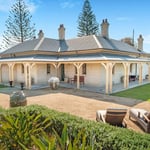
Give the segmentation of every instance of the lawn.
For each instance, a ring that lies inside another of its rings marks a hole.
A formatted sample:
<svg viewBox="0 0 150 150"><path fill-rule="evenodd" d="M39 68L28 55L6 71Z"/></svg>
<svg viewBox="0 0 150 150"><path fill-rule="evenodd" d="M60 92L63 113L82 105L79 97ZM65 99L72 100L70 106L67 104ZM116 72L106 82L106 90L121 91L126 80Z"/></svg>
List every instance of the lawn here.
<svg viewBox="0 0 150 150"><path fill-rule="evenodd" d="M0 88L4 88L7 87L7 86L0 84Z"/></svg>
<svg viewBox="0 0 150 150"><path fill-rule="evenodd" d="M144 85L130 89L120 92L114 93L111 95L116 96L125 97L129 98L140 99L145 101L149 100L150 102L150 84L145 84L147 85Z"/></svg>

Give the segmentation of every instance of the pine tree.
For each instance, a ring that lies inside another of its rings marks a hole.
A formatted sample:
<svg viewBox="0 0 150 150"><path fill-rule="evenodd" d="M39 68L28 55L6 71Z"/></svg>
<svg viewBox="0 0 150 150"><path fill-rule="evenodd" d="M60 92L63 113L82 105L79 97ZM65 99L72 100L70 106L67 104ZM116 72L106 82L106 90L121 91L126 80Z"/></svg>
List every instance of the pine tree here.
<svg viewBox="0 0 150 150"><path fill-rule="evenodd" d="M6 27L6 31L4 31L2 45L1 44L1 49L5 49L10 47L16 44L21 43L22 43L27 40L32 39L35 37L35 25L34 23L31 27L31 21L32 17L29 10L27 6L23 0L16 0L16 1L12 6L10 10L10 14L8 18L5 23Z"/></svg>
<svg viewBox="0 0 150 150"><path fill-rule="evenodd" d="M85 0L84 3L82 11L79 16L78 21L78 36L82 37L81 36L96 34L94 35L98 34L99 26L96 20L96 18L94 14L93 13L89 0Z"/></svg>

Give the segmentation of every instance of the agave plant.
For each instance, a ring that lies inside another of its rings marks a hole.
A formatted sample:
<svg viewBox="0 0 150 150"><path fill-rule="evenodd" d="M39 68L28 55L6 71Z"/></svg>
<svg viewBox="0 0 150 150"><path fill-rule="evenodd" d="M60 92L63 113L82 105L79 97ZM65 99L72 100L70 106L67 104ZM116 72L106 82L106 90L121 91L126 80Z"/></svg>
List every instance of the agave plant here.
<svg viewBox="0 0 150 150"><path fill-rule="evenodd" d="M68 134L68 130L66 125L64 125L64 127L62 131L62 133L60 136L53 128L54 133L49 136L44 132L43 131L42 136L37 136L39 137L32 136L32 139L34 143L35 147L35 149L42 150L94 150L94 143L92 142L91 141L88 145L86 135L84 130L79 131L75 136L74 140L70 138Z"/></svg>
<svg viewBox="0 0 150 150"><path fill-rule="evenodd" d="M14 150L23 149L26 147L26 150L28 147L28 149L32 147L32 143L31 136L33 135L35 136L40 134L42 130L47 128L50 124L49 118L44 119L46 120L41 120L41 113L34 112L32 113L24 111L18 111L17 113L13 114L4 114L1 116L0 135L0 144L6 147L6 149Z"/></svg>

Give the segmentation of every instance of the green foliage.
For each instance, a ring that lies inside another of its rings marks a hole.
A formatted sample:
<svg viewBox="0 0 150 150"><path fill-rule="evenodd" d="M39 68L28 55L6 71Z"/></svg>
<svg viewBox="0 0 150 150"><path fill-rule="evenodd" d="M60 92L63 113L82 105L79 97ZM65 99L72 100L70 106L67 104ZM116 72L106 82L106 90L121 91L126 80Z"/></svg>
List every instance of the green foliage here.
<svg viewBox="0 0 150 150"><path fill-rule="evenodd" d="M17 107L9 110L5 115L9 120L9 115L14 117L14 121L10 121L7 123L7 119L2 118L2 122L4 120L0 129L0 142L1 140L0 146L12 146L14 149L14 145L19 147L20 149L31 148L31 146L39 149L40 150L45 150L49 149L56 150L54 149L60 150L59 149L63 150L65 148L69 150L83 149L88 150L146 150L150 149L150 134L142 134L123 128L121 128L98 122L92 121L87 120L64 113L56 112L58 111L51 110L42 106L35 105L31 106L22 107L21 109ZM26 128L25 133L30 133L28 140L25 137L25 140L22 140L25 135L21 133L23 133L24 128L22 128L23 124ZM17 131L22 134L22 137L18 136ZM31 119L27 119L33 115L35 116ZM28 121L19 120L23 118ZM31 123L34 128L29 126ZM19 113L22 116L22 117L19 117ZM9 122L12 122L9 126ZM25 125L25 122L29 125ZM28 127L30 127L30 131L29 131ZM6 124L7 126L2 125ZM37 118L36 120L33 118Z"/></svg>
<svg viewBox="0 0 150 150"><path fill-rule="evenodd" d="M31 27L31 20L32 16L31 16L28 8L24 1L25 0L16 0L14 4L13 5L10 10L10 14L7 20L6 21L6 31L4 32L3 39L1 47L4 48L8 48L12 46L17 43L21 43L27 40L32 39L33 39L35 35L35 31L34 26L36 25L32 25Z"/></svg>
<svg viewBox="0 0 150 150"><path fill-rule="evenodd" d="M56 137L53 135L49 136L43 131L41 135L42 136L37 136L37 137L33 135L34 136L31 136L32 139L34 144L34 148L41 150L56 150Z"/></svg>
<svg viewBox="0 0 150 150"><path fill-rule="evenodd" d="M30 147L32 146L31 137L33 135L35 136L41 133L41 131L47 127L48 126L50 126L50 123L48 118L44 118L44 120L42 120L42 114L37 111L28 111L24 110L24 112L20 107L19 110L15 111L15 113L5 113L1 114L1 118L0 135L0 139L1 145L5 146L8 149L12 149L16 150L21 148L22 146L23 145L29 148Z"/></svg>
<svg viewBox="0 0 150 150"><path fill-rule="evenodd" d="M0 106L0 113L5 112L5 109Z"/></svg>
<svg viewBox="0 0 150 150"><path fill-rule="evenodd" d="M54 133L55 134L48 136L44 131L42 135L38 137L32 136L32 140L34 141L34 145L35 149L44 150L94 150L92 143L90 144L92 145L87 145L86 140L86 133L85 135L84 130L79 131L77 135L76 134L74 140L70 138L67 127L65 124L64 127L62 131L61 135L60 135L54 130L53 129Z"/></svg>
<svg viewBox="0 0 150 150"><path fill-rule="evenodd" d="M0 88L5 88L8 87L2 84L0 84Z"/></svg>
<svg viewBox="0 0 150 150"><path fill-rule="evenodd" d="M150 84L145 84L147 85L144 85L130 89L120 92L118 92L111 95L116 96L131 98L138 99L146 101L146 100L150 99L150 94L149 90L150 88Z"/></svg>
<svg viewBox="0 0 150 150"><path fill-rule="evenodd" d="M81 36L91 35L95 34L96 35L98 34L99 26L98 28L98 23L96 22L96 18L92 11L92 10L89 0L85 0L84 3L82 11L79 16L78 19L78 36L82 37Z"/></svg>

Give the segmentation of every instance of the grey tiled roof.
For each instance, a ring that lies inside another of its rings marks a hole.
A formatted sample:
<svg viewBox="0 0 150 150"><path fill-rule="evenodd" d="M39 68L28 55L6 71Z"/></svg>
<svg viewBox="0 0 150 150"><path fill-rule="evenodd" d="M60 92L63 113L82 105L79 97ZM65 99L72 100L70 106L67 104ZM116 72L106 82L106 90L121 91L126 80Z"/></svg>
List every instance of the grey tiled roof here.
<svg viewBox="0 0 150 150"><path fill-rule="evenodd" d="M44 51L58 51L59 47L60 47L59 40L52 39L48 38L44 38L43 42L41 44L37 50Z"/></svg>
<svg viewBox="0 0 150 150"><path fill-rule="evenodd" d="M26 41L15 46L9 49L8 49L1 54L7 54L19 52L24 52L33 50L37 44L38 44L40 40L38 39L34 39L32 40Z"/></svg>
<svg viewBox="0 0 150 150"><path fill-rule="evenodd" d="M139 51L134 47L128 44L121 41L116 40L112 39L105 38L100 36L97 37L97 38L101 44L104 49L108 49L120 51L132 52L139 53Z"/></svg>
<svg viewBox="0 0 150 150"><path fill-rule="evenodd" d="M90 35L90 36L79 37L77 38L65 40L60 40L47 38L41 39L34 39L17 45L3 52L2 54L9 54L13 53L31 51L35 50L40 51L52 51L50 52L65 51L81 50L96 49L101 49L101 48L109 50L119 51L132 52L136 53L140 53L136 48L127 44L123 42L112 39L110 39L99 36Z"/></svg>
<svg viewBox="0 0 150 150"><path fill-rule="evenodd" d="M83 36L85 37L81 37L73 39L66 40L65 46L66 44L65 49L66 47L68 51L77 50L83 50L94 49L99 48L93 36ZM64 49L64 47L61 48Z"/></svg>

